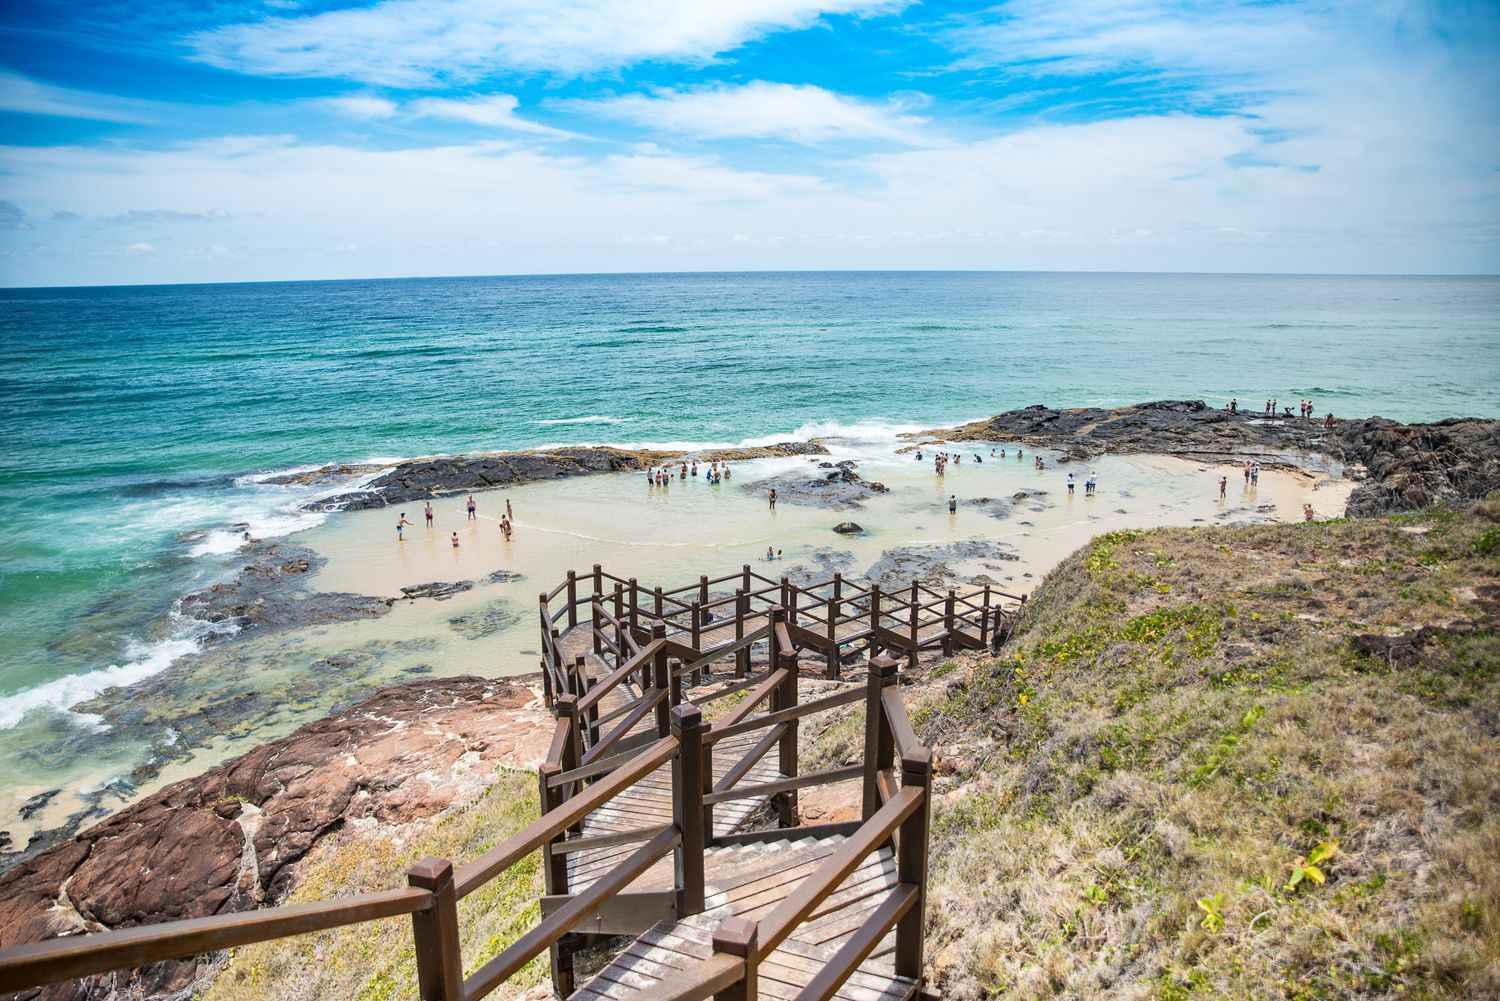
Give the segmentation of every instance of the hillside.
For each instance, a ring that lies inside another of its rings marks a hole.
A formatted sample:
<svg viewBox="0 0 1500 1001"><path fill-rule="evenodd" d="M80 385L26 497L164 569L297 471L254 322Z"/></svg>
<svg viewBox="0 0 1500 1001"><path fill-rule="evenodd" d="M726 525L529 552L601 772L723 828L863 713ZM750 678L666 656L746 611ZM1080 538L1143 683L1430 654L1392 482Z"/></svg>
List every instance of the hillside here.
<svg viewBox="0 0 1500 1001"><path fill-rule="evenodd" d="M1097 539L1052 572L1000 656L932 665L907 692L918 729L936 748L947 775L934 829L929 965L945 998L1115 997L1468 998L1500 996L1500 639L1500 501L1493 497L1466 514L1436 509L1378 520L1117 533Z"/></svg>

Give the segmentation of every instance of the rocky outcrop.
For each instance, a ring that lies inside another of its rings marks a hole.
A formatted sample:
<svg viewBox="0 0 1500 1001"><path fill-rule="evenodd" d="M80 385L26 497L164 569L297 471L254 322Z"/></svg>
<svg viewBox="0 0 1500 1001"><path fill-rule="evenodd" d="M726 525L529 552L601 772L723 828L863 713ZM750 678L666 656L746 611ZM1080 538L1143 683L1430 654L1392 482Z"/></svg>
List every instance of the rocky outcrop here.
<svg viewBox="0 0 1500 1001"><path fill-rule="evenodd" d="M478 793L498 764L530 768L544 753L548 730L536 692L526 685L461 676L383 688L348 711L320 720L219 767L167 787L0 876L0 948L59 936L253 909L282 899L294 883L295 865L323 836L347 824L367 820L397 824L433 815ZM151 995L183 990L201 972L202 961L187 960L20 994L55 1001L101 997L113 990Z"/></svg>
<svg viewBox="0 0 1500 1001"><path fill-rule="evenodd" d="M1349 516L1363 517L1416 509L1440 502L1468 502L1500 489L1500 420L1456 419L1425 425L1406 425L1376 417L1342 425L1338 429L1346 460L1360 463L1368 473L1347 502Z"/></svg>
<svg viewBox="0 0 1500 1001"><path fill-rule="evenodd" d="M1011 546L1001 542L978 540L967 540L939 546L909 546L895 547L884 551L881 558L865 572L866 579L886 590L894 590L910 586L913 580L938 589L958 588L965 585L995 583L987 574L965 575L953 570L951 564L974 561L1018 560Z"/></svg>
<svg viewBox="0 0 1500 1001"><path fill-rule="evenodd" d="M785 475L740 485L743 491L766 495L773 489L777 490L778 502L814 506L832 510L846 510L862 508L862 502L875 495L890 492L884 484L863 479L857 472L857 464L850 460L845 460L835 464L822 462L823 472L816 476Z"/></svg>
<svg viewBox="0 0 1500 1001"><path fill-rule="evenodd" d="M185 596L179 607L183 615L228 626L241 633L254 629L288 629L311 625L377 617L390 611L391 599L341 592L309 592L301 587L301 579L320 561L310 548L279 544L261 548L234 579Z"/></svg>
<svg viewBox="0 0 1500 1001"><path fill-rule="evenodd" d="M675 461L735 461L782 456L827 454L827 449L815 443L790 442L772 445L697 451L630 449L607 447L567 447L535 452L506 452L407 460L373 479L358 490L317 501L310 506L320 510L357 510L425 500L444 495L589 474L643 470Z"/></svg>
<svg viewBox="0 0 1500 1001"><path fill-rule="evenodd" d="M1349 516L1368 516L1420 508L1436 502L1468 503L1500 488L1500 421L1471 418L1407 425L1377 417L1360 420L1336 420L1331 430L1320 420L1266 415L1253 409L1232 414L1199 401L1159 401L1112 409L1092 408L1056 409L1035 405L956 428L940 429L911 437L919 441L1019 441L1034 447L1060 450L1066 459L1080 460L1105 452L1154 452L1214 461L1253 458L1266 463L1332 469L1362 480L1347 503Z"/></svg>
<svg viewBox="0 0 1500 1001"><path fill-rule="evenodd" d="M839 523L833 527L832 531L838 534L861 534L864 530L859 524L851 521L845 521Z"/></svg>

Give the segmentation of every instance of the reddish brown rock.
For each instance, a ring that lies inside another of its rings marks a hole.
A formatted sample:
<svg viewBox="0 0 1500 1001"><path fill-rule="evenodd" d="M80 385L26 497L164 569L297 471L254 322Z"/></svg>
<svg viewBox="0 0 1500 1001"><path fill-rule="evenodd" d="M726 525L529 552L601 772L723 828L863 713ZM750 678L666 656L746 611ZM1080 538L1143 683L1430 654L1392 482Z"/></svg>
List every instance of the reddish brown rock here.
<svg viewBox="0 0 1500 1001"><path fill-rule="evenodd" d="M0 948L59 936L246 910L282 899L295 884L295 864L324 836L352 820L367 818L397 824L432 815L479 792L497 765L530 766L540 759L550 733L535 689L506 681L463 677L429 680L384 688L345 712L320 720L199 776L173 784L0 876ZM103 997L126 988L145 997L184 989L201 971L202 960L189 960L12 995L54 1001Z"/></svg>

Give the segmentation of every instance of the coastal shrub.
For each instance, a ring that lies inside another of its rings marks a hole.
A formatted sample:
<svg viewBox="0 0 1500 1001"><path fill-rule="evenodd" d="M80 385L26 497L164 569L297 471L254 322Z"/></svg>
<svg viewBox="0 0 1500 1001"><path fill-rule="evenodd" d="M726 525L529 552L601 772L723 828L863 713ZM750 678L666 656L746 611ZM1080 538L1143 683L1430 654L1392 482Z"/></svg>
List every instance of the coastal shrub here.
<svg viewBox="0 0 1500 1001"><path fill-rule="evenodd" d="M961 656L939 681L911 689L913 725L957 771L938 780L933 832L928 957L936 987L949 999L1086 997L1471 998L1500 994L1500 815L1492 809L1500 773L1500 642L1494 631L1497 575L1493 541L1500 500L1480 511L1434 509L1389 519L1111 533L1094 541L1050 573L999 656Z"/></svg>

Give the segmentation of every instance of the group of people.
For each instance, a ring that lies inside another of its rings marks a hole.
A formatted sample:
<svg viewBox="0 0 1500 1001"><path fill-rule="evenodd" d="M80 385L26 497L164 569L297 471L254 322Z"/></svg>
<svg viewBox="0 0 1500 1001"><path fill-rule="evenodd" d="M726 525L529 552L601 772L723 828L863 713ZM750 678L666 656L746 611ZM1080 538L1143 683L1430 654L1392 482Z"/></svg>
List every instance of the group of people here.
<svg viewBox="0 0 1500 1001"><path fill-rule="evenodd" d="M1272 417L1279 416L1292 417L1292 407L1288 405L1282 408L1278 398L1269 398L1264 402L1263 417ZM1315 412L1313 401L1309 399L1301 399L1298 405L1298 415L1304 420L1311 420ZM1233 398L1225 404L1224 411L1230 414L1238 414L1238 398ZM1330 412L1325 414L1324 423L1325 429L1332 429L1334 421L1334 415Z"/></svg>
<svg viewBox="0 0 1500 1001"><path fill-rule="evenodd" d="M499 526L505 541L510 543L513 532L513 509L508 497L505 501L505 513L500 520ZM405 512L400 512L396 526L398 542L404 541L404 529L413 525L407 518ZM430 532L435 526L435 512L432 504L429 500L424 507L424 519L426 527ZM477 501L473 495L468 495L465 505L468 520L477 520ZM451 547L456 550L460 548L459 534L455 531L451 533Z"/></svg>
<svg viewBox="0 0 1500 1001"><path fill-rule="evenodd" d="M716 485L732 476L729 461L712 460L708 465L705 478L708 483ZM670 485L674 471L672 465L665 465L659 468L651 468L646 471L648 486L666 487ZM683 461L677 464L676 470L679 479L685 480L690 476L697 477L699 473L699 463Z"/></svg>
<svg viewBox="0 0 1500 1001"><path fill-rule="evenodd" d="M1097 480L1097 471L1091 471L1085 483L1085 496L1092 496L1096 494ZM1067 491L1070 496L1074 495L1076 484L1076 479L1074 474L1070 472L1067 476L1066 487L1067 485Z"/></svg>

